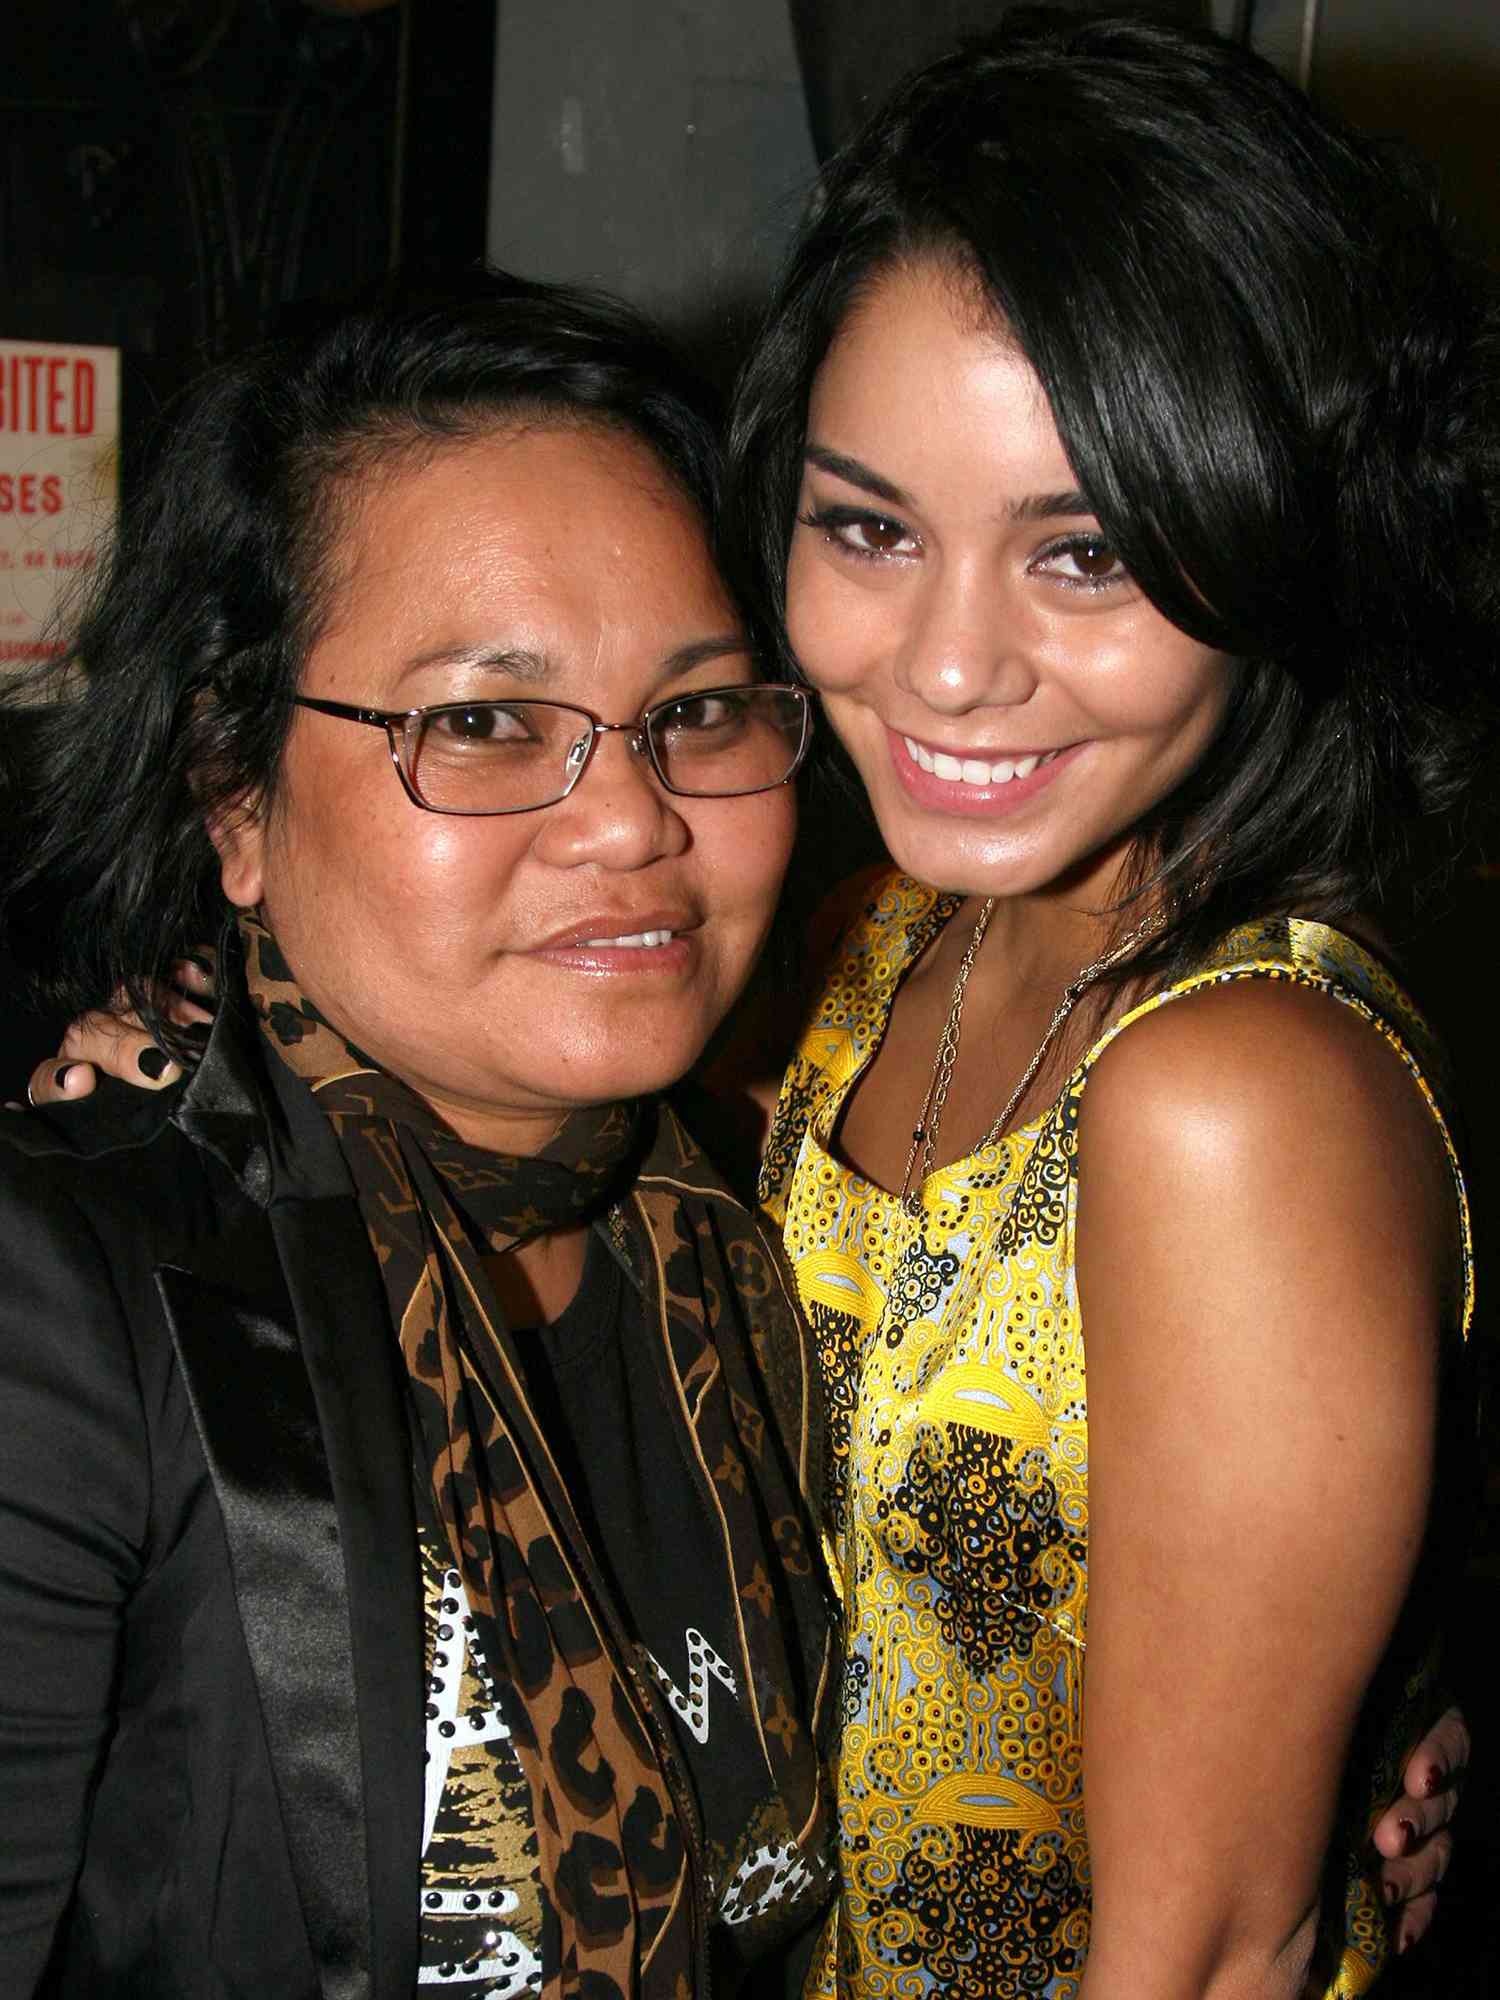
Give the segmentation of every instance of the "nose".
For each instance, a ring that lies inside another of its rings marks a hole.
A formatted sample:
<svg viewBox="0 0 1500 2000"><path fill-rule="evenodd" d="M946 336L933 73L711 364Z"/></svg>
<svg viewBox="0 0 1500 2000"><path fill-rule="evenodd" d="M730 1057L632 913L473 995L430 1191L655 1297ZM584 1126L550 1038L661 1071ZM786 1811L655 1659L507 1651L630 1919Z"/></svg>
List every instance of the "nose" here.
<svg viewBox="0 0 1500 2000"><path fill-rule="evenodd" d="M895 668L897 683L934 712L955 715L983 706L1020 706L1035 692L1039 677L1025 641L1023 620L1007 602L1005 587L989 565L976 561L936 566L901 637Z"/></svg>
<svg viewBox="0 0 1500 2000"><path fill-rule="evenodd" d="M690 834L673 798L657 781L638 730L615 728L598 730L584 770L569 795L540 814L535 850L539 857L556 866L596 865L618 871L634 870L684 851Z"/></svg>

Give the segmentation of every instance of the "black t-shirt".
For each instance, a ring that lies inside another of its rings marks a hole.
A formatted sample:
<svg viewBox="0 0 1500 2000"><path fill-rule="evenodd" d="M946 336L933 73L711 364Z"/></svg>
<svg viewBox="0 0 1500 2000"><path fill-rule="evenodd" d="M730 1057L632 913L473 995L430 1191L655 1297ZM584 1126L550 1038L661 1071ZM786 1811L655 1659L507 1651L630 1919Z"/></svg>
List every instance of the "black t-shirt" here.
<svg viewBox="0 0 1500 2000"><path fill-rule="evenodd" d="M534 1412L546 1436L589 1543L632 1636L643 1646L661 1683L683 1761L692 1777L706 1842L714 1905L732 1929L736 1915L794 1888L793 1871L779 1871L765 1854L758 1869L747 1869L746 1834L765 1791L765 1766L753 1716L728 1663L736 1656L734 1604L730 1602L720 1520L705 1510L689 1459L693 1433L662 1409L658 1379L643 1350L650 1333L641 1299L597 1230L590 1237L582 1283L574 1299L554 1323L516 1335Z"/></svg>

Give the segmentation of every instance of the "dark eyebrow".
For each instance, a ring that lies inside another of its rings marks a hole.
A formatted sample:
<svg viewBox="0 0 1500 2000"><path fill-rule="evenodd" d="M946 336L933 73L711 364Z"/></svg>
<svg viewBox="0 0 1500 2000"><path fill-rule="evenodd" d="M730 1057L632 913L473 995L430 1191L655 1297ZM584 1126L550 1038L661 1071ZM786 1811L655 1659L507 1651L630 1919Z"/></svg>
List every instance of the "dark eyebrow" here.
<svg viewBox="0 0 1500 2000"><path fill-rule="evenodd" d="M904 510L913 507L912 499L900 488L858 460L816 443L808 443L804 456L808 462L846 482L862 488L873 496ZM1036 521L1063 516L1087 516L1094 512L1086 497L1077 489L1032 495L1013 504L1008 510L1011 518L1018 521Z"/></svg>
<svg viewBox="0 0 1500 2000"><path fill-rule="evenodd" d="M903 490L858 460L824 446L811 442L806 445L804 455L807 462L893 506L904 509L912 507L911 499Z"/></svg>
<svg viewBox="0 0 1500 2000"><path fill-rule="evenodd" d="M466 668L479 673L494 673L525 682L545 683L556 671L554 663L546 656L528 648L440 647L410 658L403 670L403 675L428 667L443 665Z"/></svg>
<svg viewBox="0 0 1500 2000"><path fill-rule="evenodd" d="M541 689L558 676L557 663L547 655L528 648L456 648L438 647L409 661L403 675L428 667L445 665L468 670L477 677L492 674ZM664 684L684 676L709 661L736 655L750 656L754 652L744 634L731 631L688 642L665 656L658 680ZM477 685L471 698L484 698Z"/></svg>
<svg viewBox="0 0 1500 2000"><path fill-rule="evenodd" d="M1061 516L1093 515L1094 510L1086 497L1077 489L1032 495L1015 503L1010 509L1011 518L1017 521L1038 521Z"/></svg>
<svg viewBox="0 0 1500 2000"><path fill-rule="evenodd" d="M739 632L711 636L686 644L669 654L664 662L663 679L671 679L691 671L703 664L723 657L737 655L753 656L753 650L745 636Z"/></svg>

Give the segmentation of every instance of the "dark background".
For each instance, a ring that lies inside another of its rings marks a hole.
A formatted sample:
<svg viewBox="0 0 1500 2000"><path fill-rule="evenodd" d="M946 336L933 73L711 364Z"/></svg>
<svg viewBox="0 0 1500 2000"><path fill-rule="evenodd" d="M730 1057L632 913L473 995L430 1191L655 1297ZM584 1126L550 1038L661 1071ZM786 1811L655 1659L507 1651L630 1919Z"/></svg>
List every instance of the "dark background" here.
<svg viewBox="0 0 1500 2000"><path fill-rule="evenodd" d="M0 337L112 344L122 349L122 493L128 507L133 439L195 371L298 315L396 272L434 279L487 255L529 275L607 283L671 319L714 369L727 373L824 154L902 72L999 14L992 0L576 0L11 0L0 31ZM1181 0L1159 8L1245 34L1329 104L1366 125L1410 136L1431 157L1479 252L1500 261L1500 176L1492 166L1500 84L1500 7L1461 0ZM1465 1697L1481 1734L1481 1754L1443 1917L1432 1942L1397 1968L1392 1992L1459 2000L1500 1992L1500 1956L1487 1933L1500 1877L1493 1780L1500 1726L1487 1647L1500 1566L1486 1556L1458 1589ZM1479 864L1415 913L1411 959L1418 985L1456 1052L1469 1135L1484 1288L1498 1116L1491 1042L1492 945L1500 882ZM8 961L0 956L0 1096L19 1096L33 1062L53 1049L60 1024L28 1006ZM830 855L859 859L869 836L848 807L824 808L816 830L821 884L830 880ZM24 724L11 715L0 735L0 811L5 759L24 753Z"/></svg>

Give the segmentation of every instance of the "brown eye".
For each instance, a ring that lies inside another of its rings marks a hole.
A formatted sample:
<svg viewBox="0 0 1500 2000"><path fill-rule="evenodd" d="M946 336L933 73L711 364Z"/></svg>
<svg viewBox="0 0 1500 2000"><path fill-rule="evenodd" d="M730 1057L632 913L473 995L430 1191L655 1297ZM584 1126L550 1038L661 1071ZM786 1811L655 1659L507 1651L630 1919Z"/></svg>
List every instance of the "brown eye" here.
<svg viewBox="0 0 1500 2000"><path fill-rule="evenodd" d="M852 556L874 561L897 557L904 559L918 553L920 544L912 530L901 521L858 508L840 505L816 507L798 517L803 525L820 532L826 540Z"/></svg>
<svg viewBox="0 0 1500 2000"><path fill-rule="evenodd" d="M1115 587L1128 581L1128 575L1114 546L1099 533L1071 535L1039 552L1033 563L1035 570L1075 589L1098 590Z"/></svg>
<svg viewBox="0 0 1500 2000"><path fill-rule="evenodd" d="M1101 539L1091 539L1074 544L1069 552L1079 573L1091 580L1101 580L1108 577L1118 568L1119 558L1111 545Z"/></svg>
<svg viewBox="0 0 1500 2000"><path fill-rule="evenodd" d="M865 546L873 552L885 554L895 551L906 538L907 532L900 523L882 517L864 516L855 524L859 536Z"/></svg>

